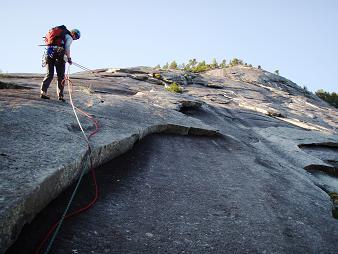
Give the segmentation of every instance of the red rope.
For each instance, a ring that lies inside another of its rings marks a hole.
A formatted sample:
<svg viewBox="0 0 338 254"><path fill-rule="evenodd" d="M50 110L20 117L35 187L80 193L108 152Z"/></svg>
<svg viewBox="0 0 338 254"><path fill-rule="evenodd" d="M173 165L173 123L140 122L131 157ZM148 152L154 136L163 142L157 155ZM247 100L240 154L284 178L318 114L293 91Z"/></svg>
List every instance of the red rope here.
<svg viewBox="0 0 338 254"><path fill-rule="evenodd" d="M96 202L98 198L99 194L99 190L97 184L95 171L93 167L92 159L89 155L90 161L90 170L92 177L94 185L95 191L95 195L93 199L86 205L83 207L76 210L71 213L67 214L64 219L68 219L77 215L87 210L93 206ZM58 219L49 229L42 241L39 244L35 252L35 254L39 254L42 248L45 244L58 225L60 221L60 219ZM98 132L100 128L99 122L92 116L86 112L73 105L81 114L85 115L88 119L92 121L95 127L95 130L88 135L88 140ZM69 78L67 74L65 78L62 82L62 86L67 81L69 85L69 92L70 94L73 90L73 86L72 82ZM91 152L91 148L90 145L86 139L89 151ZM72 100L71 103L73 104Z"/></svg>

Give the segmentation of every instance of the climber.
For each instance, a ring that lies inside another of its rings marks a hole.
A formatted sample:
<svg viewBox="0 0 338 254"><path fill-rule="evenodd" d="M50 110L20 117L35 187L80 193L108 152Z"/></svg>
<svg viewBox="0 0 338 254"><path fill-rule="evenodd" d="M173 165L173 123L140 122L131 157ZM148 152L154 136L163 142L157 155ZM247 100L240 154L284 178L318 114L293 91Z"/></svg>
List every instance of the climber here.
<svg viewBox="0 0 338 254"><path fill-rule="evenodd" d="M79 29L74 29L70 31L66 28L63 24L62 26L55 27L49 30L45 37L45 44L47 47L46 52L44 58L44 66L46 66L47 72L42 82L41 87L41 99L51 99L47 94L47 90L54 77L54 66L57 73L57 94L60 101L65 101L63 95L64 86L62 82L65 76L65 65L67 61L71 66L72 62L70 51L70 47L73 41L79 39L81 35Z"/></svg>

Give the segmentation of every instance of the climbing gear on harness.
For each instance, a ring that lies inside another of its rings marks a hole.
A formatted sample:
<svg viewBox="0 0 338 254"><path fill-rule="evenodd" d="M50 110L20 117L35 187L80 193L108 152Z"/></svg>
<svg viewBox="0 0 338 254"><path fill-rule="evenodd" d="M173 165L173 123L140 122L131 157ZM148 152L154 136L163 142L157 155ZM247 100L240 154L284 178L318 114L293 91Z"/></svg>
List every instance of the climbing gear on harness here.
<svg viewBox="0 0 338 254"><path fill-rule="evenodd" d="M45 50L43 54L42 59L41 65L42 67L46 67L47 63L47 59L48 55L47 54L47 50Z"/></svg>
<svg viewBox="0 0 338 254"><path fill-rule="evenodd" d="M66 34L72 35L71 34L71 32L66 28L67 27L63 25L61 26L53 27L53 28L49 30L44 38L45 40L45 45L48 46L55 46L64 47L65 42L65 38Z"/></svg>
<svg viewBox="0 0 338 254"><path fill-rule="evenodd" d="M47 51L47 56L49 56L51 58L56 58L63 57L65 51L64 48L57 46L49 46L46 51Z"/></svg>
<svg viewBox="0 0 338 254"><path fill-rule="evenodd" d="M79 30L77 29L73 29L70 31L72 35L73 33L74 35L76 40L80 38L81 36L81 34Z"/></svg>
<svg viewBox="0 0 338 254"><path fill-rule="evenodd" d="M50 46L48 47L47 47L42 56L42 62L41 66L44 67L48 66L47 65L47 59L48 57L56 59L57 58L62 58L64 55L65 50L61 47L55 46Z"/></svg>

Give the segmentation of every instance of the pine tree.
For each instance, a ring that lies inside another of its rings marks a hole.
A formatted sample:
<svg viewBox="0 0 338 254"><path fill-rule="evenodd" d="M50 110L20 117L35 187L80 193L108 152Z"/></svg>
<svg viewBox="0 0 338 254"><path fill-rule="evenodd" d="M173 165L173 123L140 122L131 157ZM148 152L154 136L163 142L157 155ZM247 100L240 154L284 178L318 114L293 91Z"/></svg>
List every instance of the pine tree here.
<svg viewBox="0 0 338 254"><path fill-rule="evenodd" d="M322 89L321 89L316 92L316 95L331 105L337 108L338 108L338 94L334 92L330 93L325 91Z"/></svg>
<svg viewBox="0 0 338 254"><path fill-rule="evenodd" d="M186 67L185 63L183 63L179 65L179 69L184 70L186 69Z"/></svg>
<svg viewBox="0 0 338 254"><path fill-rule="evenodd" d="M243 65L243 60L237 58L233 58L230 62L230 66Z"/></svg>
<svg viewBox="0 0 338 254"><path fill-rule="evenodd" d="M169 69L177 69L178 66L175 60L171 62L169 66Z"/></svg>
<svg viewBox="0 0 338 254"><path fill-rule="evenodd" d="M193 67L197 64L197 60L195 59L190 59L188 64L192 67Z"/></svg>
<svg viewBox="0 0 338 254"><path fill-rule="evenodd" d="M210 66L212 70L213 69L219 68L219 66L216 59L214 57Z"/></svg>
<svg viewBox="0 0 338 254"><path fill-rule="evenodd" d="M226 59L223 59L220 65L221 68L225 68L226 66Z"/></svg>

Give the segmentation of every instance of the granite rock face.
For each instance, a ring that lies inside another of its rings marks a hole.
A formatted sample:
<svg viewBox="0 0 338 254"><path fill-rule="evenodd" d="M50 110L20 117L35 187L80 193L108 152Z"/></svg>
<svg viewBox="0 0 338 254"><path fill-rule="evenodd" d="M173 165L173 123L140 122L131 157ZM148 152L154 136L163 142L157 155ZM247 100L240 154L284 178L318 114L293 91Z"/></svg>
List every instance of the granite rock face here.
<svg viewBox="0 0 338 254"><path fill-rule="evenodd" d="M332 217L332 201L327 193L336 190L337 179L333 177L330 183L305 169L337 173L338 111L289 80L265 71L243 66L214 70L199 74L158 70L147 67L120 69L101 69L93 73L82 73L70 75L74 84L73 95L75 105L92 115L100 124L100 131L91 140L93 166L98 166L130 150L135 143L151 133L175 133L181 135L217 136L226 139L232 155L229 161L236 157L239 166L229 178L233 186L238 186L229 202L236 203L239 216L233 217L234 223L230 230L237 238L249 223L254 232L265 234L266 241L256 243L260 250L279 253L305 250L310 253L338 253L338 221ZM33 217L63 190L76 180L82 170L89 170L87 146L75 118L67 95L65 104L56 100L55 84L48 90L52 100L39 99L39 86L43 76L34 74L9 74L0 76L0 177L0 253L4 253L17 237L25 223L29 223ZM174 94L164 90L164 85L175 81L183 87L183 94ZM87 134L94 129L89 119L80 114L80 119ZM236 239L238 250L249 251L242 248L240 239ZM215 142L215 148L220 154L224 147L218 147ZM312 151L319 145L322 151ZM273 234L281 236L277 239ZM250 208L250 213L245 212Z"/></svg>

